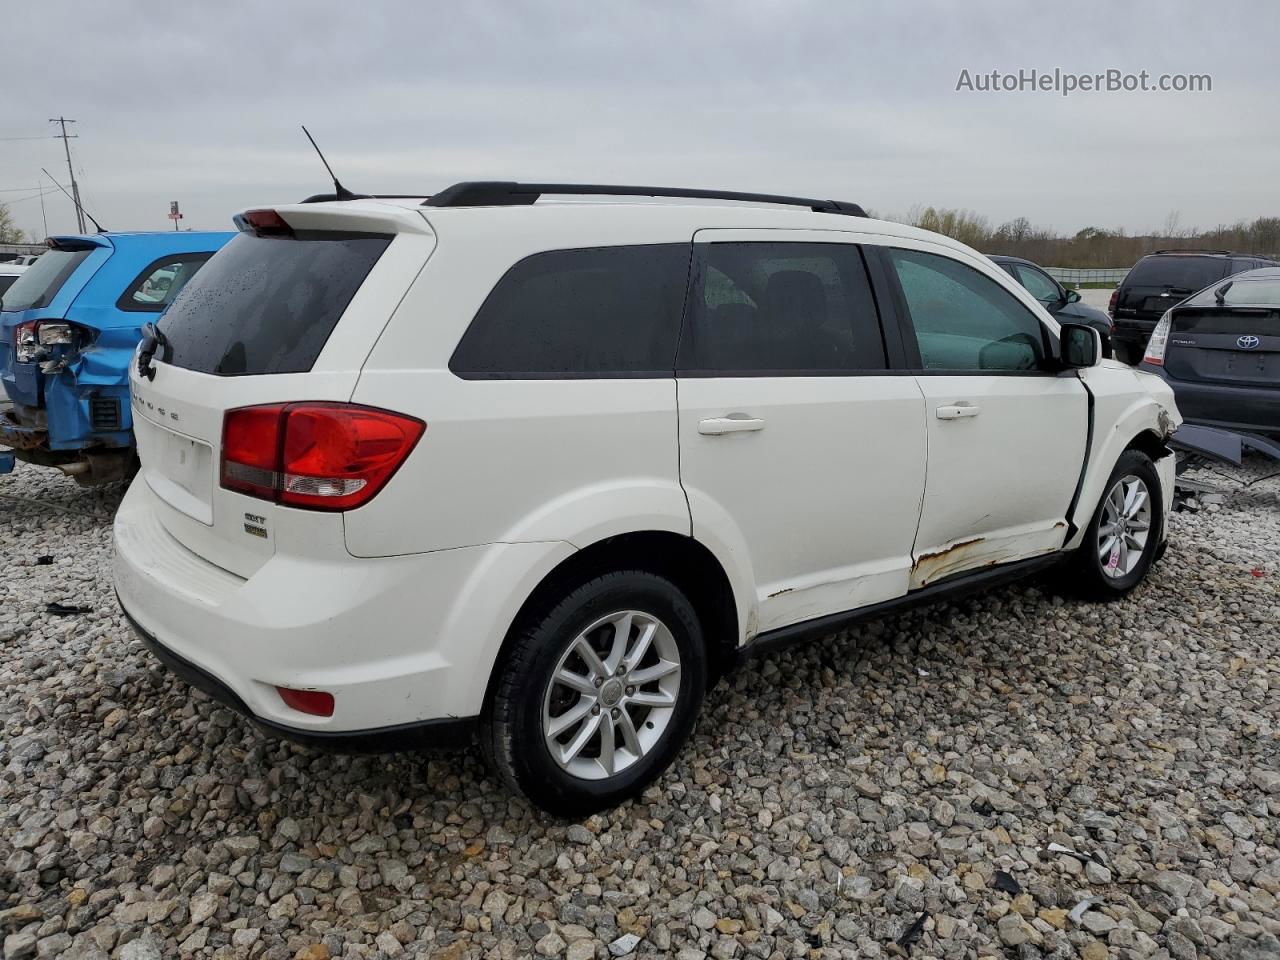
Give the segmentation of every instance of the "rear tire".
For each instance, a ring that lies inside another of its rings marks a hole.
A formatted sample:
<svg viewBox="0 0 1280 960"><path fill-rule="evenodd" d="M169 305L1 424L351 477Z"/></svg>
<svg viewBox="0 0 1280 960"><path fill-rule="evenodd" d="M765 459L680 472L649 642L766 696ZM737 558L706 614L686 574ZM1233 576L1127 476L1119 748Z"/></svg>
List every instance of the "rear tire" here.
<svg viewBox="0 0 1280 960"><path fill-rule="evenodd" d="M562 599L529 615L516 629L515 641L500 662L481 738L487 758L508 784L551 815L575 818L610 806L637 795L668 767L692 731L705 692L707 664L702 629L693 608L682 592L666 579L640 570L607 573L569 591Z"/></svg>
<svg viewBox="0 0 1280 960"><path fill-rule="evenodd" d="M1151 459L1139 450L1128 450L1122 454L1107 481L1101 499L1085 532L1084 540L1075 553L1072 565L1075 584L1087 598L1105 601L1119 599L1134 589L1145 577L1160 550L1165 521L1159 476Z"/></svg>

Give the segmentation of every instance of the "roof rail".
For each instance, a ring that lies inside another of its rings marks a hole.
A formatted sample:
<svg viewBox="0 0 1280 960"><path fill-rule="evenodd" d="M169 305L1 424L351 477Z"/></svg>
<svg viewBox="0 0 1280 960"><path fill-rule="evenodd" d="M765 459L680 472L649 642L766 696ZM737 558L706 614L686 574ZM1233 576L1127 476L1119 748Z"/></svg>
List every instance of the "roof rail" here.
<svg viewBox="0 0 1280 960"><path fill-rule="evenodd" d="M633 196L710 199L809 207L812 211L863 217L868 216L862 207L855 203L788 196L702 189L643 186L560 183L526 183L491 181L474 181L457 183L429 197L422 205L438 207L509 206L532 204L542 195L582 196Z"/></svg>
<svg viewBox="0 0 1280 960"><path fill-rule="evenodd" d="M307 197L300 202L305 204L310 203L330 202L346 200L371 199L417 199L428 195L424 193L410 194L358 194L350 193L345 196L340 196L332 193L315 194Z"/></svg>
<svg viewBox="0 0 1280 960"><path fill-rule="evenodd" d="M1163 249L1154 251L1154 254L1178 254L1182 253L1195 254L1209 254L1233 256L1246 256L1243 254L1237 254L1228 250L1204 248L1179 248L1175 249Z"/></svg>

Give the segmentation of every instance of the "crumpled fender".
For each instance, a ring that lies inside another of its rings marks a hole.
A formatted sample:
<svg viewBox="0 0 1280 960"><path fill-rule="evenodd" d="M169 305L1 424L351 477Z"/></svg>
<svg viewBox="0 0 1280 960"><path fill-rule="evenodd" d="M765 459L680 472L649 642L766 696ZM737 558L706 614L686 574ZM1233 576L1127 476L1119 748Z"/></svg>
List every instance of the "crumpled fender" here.
<svg viewBox="0 0 1280 960"><path fill-rule="evenodd" d="M1121 454L1142 434L1150 434L1153 440L1164 444L1182 422L1172 391L1162 379L1117 364L1105 363L1081 372L1081 378L1093 397L1093 428L1087 467L1073 513L1069 518L1076 530L1063 549L1071 549L1082 543L1084 532L1105 491L1106 482ZM1164 490L1163 494L1167 506L1173 490Z"/></svg>

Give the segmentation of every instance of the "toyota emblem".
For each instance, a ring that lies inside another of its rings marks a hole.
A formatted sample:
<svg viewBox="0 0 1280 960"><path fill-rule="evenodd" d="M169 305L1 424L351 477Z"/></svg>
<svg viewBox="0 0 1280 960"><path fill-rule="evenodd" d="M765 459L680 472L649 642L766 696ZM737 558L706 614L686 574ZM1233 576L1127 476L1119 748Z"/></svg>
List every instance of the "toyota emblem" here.
<svg viewBox="0 0 1280 960"><path fill-rule="evenodd" d="M1249 350L1257 348L1260 344L1260 338L1255 335L1243 335L1237 338L1237 346L1243 349Z"/></svg>

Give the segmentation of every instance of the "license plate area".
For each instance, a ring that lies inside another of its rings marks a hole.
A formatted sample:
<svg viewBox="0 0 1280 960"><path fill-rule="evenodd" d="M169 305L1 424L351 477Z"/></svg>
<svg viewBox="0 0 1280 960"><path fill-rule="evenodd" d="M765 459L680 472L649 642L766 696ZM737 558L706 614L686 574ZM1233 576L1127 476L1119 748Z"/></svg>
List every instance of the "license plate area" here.
<svg viewBox="0 0 1280 960"><path fill-rule="evenodd" d="M165 428L144 417L135 419L135 433L139 456L143 466L143 477L156 495L176 509L207 526L212 526L213 460L212 447L206 443Z"/></svg>

